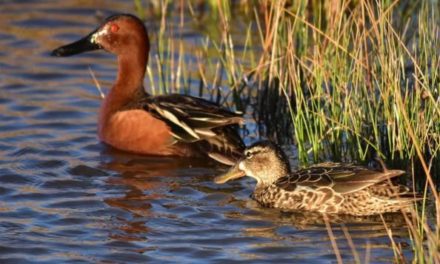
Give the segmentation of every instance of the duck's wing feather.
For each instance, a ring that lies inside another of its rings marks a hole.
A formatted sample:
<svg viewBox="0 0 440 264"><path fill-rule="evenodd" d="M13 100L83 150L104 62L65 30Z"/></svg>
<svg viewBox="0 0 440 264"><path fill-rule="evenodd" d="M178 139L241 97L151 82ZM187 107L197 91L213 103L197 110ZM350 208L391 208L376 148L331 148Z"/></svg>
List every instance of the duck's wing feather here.
<svg viewBox="0 0 440 264"><path fill-rule="evenodd" d="M190 143L196 143L213 158L218 160L223 163L226 163L222 155L231 156L240 156L244 148L244 144L238 133L238 125L244 123L241 114L232 112L223 108L216 104L200 98L176 94L170 95L166 95L146 97L142 102L143 108L152 114L157 118L163 120L170 128L173 135L177 142ZM228 164L232 164L236 158L227 162Z"/></svg>
<svg viewBox="0 0 440 264"><path fill-rule="evenodd" d="M277 186L287 190L294 190L298 185L315 189L322 187L329 187L334 191L342 194L355 192L381 182L403 174L405 172L398 170L394 170L376 171L368 169L364 167L356 166L351 164L333 163L322 163L310 167L298 170L287 176L281 178L276 182Z"/></svg>

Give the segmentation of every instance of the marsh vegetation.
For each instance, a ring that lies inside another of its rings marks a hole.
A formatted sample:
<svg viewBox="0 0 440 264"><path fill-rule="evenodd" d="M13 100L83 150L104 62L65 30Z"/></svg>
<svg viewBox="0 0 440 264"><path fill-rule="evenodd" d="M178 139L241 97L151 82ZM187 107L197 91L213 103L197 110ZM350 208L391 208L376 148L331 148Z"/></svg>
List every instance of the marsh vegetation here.
<svg viewBox="0 0 440 264"><path fill-rule="evenodd" d="M440 13L438 1L348 1L293 0L269 1L214 1L150 1L148 5L139 0L135 2L140 17L158 16L161 22L153 41L157 43L157 54L151 57L148 72L151 93L184 92L202 96L245 113L249 121L243 133L249 142L261 137L266 137L281 143L290 143L296 146L297 152L293 154L301 166L326 160L367 163L377 156L385 160L389 167L404 169L408 172L407 184L412 185L424 195L425 199L406 220L414 254L414 263L440 262L439 246L440 202L437 185L440 179ZM192 48L185 47L179 39L184 33L184 23L196 24L204 33L200 40L203 44ZM394 242L391 229L389 235L396 261L403 261L400 246ZM188 63L187 57L195 58Z"/></svg>

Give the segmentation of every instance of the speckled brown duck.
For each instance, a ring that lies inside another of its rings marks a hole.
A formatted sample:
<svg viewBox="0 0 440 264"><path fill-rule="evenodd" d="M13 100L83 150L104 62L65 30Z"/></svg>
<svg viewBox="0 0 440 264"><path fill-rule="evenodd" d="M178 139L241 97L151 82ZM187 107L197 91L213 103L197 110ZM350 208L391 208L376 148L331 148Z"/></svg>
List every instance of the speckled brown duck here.
<svg viewBox="0 0 440 264"><path fill-rule="evenodd" d="M215 182L220 184L246 175L256 179L257 183L252 197L263 206L277 208L288 211L302 210L333 214L344 214L362 216L401 211L409 211L415 199L414 194L405 186L391 183L390 179L405 174L400 170L390 170L376 171L363 167L350 164L332 163L323 163L292 172L288 161L282 150L275 144L269 141L258 142L246 149L244 157L224 175L215 178Z"/></svg>
<svg viewBox="0 0 440 264"><path fill-rule="evenodd" d="M100 140L118 149L141 154L185 156L189 157L200 156L208 156L222 163L233 164L242 153L244 145L237 131L237 125L243 122L241 114L230 111L204 99L177 94L154 96L149 95L144 89L143 84L150 46L147 31L142 21L133 15L125 14L120 14L109 17L95 30L83 38L73 43L58 48L51 52L53 56L63 57L94 50L103 49L116 55L118 63L118 74L114 84L102 103L98 123L98 133Z"/></svg>

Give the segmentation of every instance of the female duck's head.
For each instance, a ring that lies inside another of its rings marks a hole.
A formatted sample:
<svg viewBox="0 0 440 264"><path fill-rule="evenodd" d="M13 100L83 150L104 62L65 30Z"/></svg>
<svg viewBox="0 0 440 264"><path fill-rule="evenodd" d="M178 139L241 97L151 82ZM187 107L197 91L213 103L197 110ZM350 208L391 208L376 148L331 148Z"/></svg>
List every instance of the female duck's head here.
<svg viewBox="0 0 440 264"><path fill-rule="evenodd" d="M60 57L69 56L92 50L103 49L119 56L129 55L130 53L139 54L139 52L148 55L149 43L147 31L142 21L138 18L132 15L126 14L120 14L108 17L98 28L83 38L75 42L58 48L52 51L51 55Z"/></svg>
<svg viewBox="0 0 440 264"><path fill-rule="evenodd" d="M245 150L243 158L225 174L215 178L215 182L220 184L235 179L245 176L249 176L257 180L257 185L262 184L266 185L271 184L279 178L288 174L291 172L289 161L279 146L269 141L261 141L252 145Z"/></svg>

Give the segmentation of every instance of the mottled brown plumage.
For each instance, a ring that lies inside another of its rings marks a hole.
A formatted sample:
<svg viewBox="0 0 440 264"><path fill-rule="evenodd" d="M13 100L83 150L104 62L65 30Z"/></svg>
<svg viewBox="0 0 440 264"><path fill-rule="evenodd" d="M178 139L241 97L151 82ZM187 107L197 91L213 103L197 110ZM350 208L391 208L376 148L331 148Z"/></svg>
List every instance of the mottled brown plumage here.
<svg viewBox="0 0 440 264"><path fill-rule="evenodd" d="M286 211L297 210L313 211L317 212L355 215L359 216L410 210L416 196L405 186L393 184L390 179L401 175L405 172L398 170L388 170L384 167L382 171L371 170L367 168L350 164L334 163L323 163L292 172L288 161L282 150L276 145L268 141L264 141L254 144L245 150L245 155L229 172L214 179L218 184L247 175L256 179L257 184L252 197L264 206L278 208Z"/></svg>

